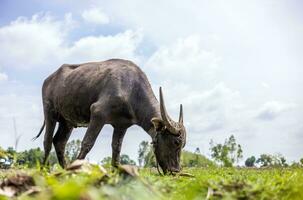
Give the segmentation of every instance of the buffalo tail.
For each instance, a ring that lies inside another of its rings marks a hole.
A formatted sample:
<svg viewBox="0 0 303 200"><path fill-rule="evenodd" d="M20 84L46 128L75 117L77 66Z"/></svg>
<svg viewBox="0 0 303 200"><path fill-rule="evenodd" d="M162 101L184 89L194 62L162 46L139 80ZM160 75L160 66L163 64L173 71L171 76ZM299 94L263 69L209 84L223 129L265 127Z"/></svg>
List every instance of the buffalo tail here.
<svg viewBox="0 0 303 200"><path fill-rule="evenodd" d="M32 137L32 141L36 140L41 134L45 126L45 121L44 121L42 126L38 134L38 135L33 138Z"/></svg>

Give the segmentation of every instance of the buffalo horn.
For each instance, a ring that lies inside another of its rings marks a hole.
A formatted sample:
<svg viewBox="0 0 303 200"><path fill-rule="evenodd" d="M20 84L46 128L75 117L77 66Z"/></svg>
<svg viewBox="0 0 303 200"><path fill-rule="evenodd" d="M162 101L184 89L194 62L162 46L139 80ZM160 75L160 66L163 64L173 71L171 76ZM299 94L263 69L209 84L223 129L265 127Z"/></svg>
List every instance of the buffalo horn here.
<svg viewBox="0 0 303 200"><path fill-rule="evenodd" d="M179 119L179 123L182 124L183 124L183 109L182 104L180 104L180 108Z"/></svg>
<svg viewBox="0 0 303 200"><path fill-rule="evenodd" d="M160 106L161 116L166 127L170 132L174 134L179 135L179 133L180 129L178 124L172 120L171 119L167 113L164 101L162 90L161 86L159 90L160 96Z"/></svg>

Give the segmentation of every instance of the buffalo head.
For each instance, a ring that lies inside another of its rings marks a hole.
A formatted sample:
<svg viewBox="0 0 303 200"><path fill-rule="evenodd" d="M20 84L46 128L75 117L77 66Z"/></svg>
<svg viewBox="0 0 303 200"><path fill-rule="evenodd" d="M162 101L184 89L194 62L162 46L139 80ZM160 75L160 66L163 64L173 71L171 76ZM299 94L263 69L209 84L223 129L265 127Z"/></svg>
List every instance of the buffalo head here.
<svg viewBox="0 0 303 200"><path fill-rule="evenodd" d="M160 166L164 174L168 172L172 173L173 172L179 172L181 169L180 165L181 149L185 146L186 140L186 132L185 128L183 124L183 111L181 103L180 108L179 121L177 122L173 121L169 116L166 109L163 96L161 86L160 88L160 104L161 118L154 118L151 120L153 124L156 131L156 135L153 141L154 152L157 162Z"/></svg>

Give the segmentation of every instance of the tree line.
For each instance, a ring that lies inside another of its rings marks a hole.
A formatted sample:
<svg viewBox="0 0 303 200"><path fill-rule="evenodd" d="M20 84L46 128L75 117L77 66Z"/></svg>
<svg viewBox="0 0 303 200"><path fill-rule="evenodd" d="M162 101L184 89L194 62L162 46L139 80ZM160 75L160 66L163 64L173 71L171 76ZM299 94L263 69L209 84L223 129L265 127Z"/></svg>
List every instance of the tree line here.
<svg viewBox="0 0 303 200"><path fill-rule="evenodd" d="M31 168L39 166L42 162L44 155L44 151L39 148L32 148L28 150L17 152L13 147L9 147L7 150L3 150L0 146L0 168L8 168L12 165L27 167ZM71 162L76 159L77 156L80 150L81 141L79 140L71 140L66 146L65 157L67 160L67 162ZM50 154L48 161L50 165L53 165L57 163L57 159L56 155L54 151L53 150Z"/></svg>
<svg viewBox="0 0 303 200"><path fill-rule="evenodd" d="M225 143L215 143L212 139L210 142L210 159L200 153L200 149L196 148L194 152L183 150L181 156L181 167L213 167L215 166L232 167L238 164L241 159L243 159L243 151L241 145L237 143L236 138L232 135L223 142ZM11 146L6 151L0 147L0 168L9 168L11 165L33 167L39 166L43 159L44 153L40 148L35 148L19 152L15 151ZM288 164L284 156L280 154L273 155L269 154L261 154L258 158L251 156L244 161L246 167L286 167L290 166L303 167L303 157L299 162L295 162ZM122 154L120 157L120 164L137 165L143 167L156 167L156 160L153 151L153 146L147 141L142 141L139 145L137 163L126 154ZM67 143L65 155L68 164L75 160L80 150L81 144L81 140L73 140ZM57 159L55 152L51 151L49 158L49 165L53 165L57 163ZM105 157L99 162L103 165L109 167L111 166L111 157Z"/></svg>
<svg viewBox="0 0 303 200"><path fill-rule="evenodd" d="M223 144L216 144L212 141L211 140L210 145L211 157L220 165L226 167L231 167L235 165L237 163L243 158L243 151L241 145L237 143L235 138L232 134L228 139L225 140ZM299 162L293 162L290 164L288 164L285 157L281 154L274 154L276 155L268 154L261 154L258 159L254 156L252 156L248 157L245 161L245 166L248 167L288 167L288 166L301 167L303 166L303 158L301 158Z"/></svg>

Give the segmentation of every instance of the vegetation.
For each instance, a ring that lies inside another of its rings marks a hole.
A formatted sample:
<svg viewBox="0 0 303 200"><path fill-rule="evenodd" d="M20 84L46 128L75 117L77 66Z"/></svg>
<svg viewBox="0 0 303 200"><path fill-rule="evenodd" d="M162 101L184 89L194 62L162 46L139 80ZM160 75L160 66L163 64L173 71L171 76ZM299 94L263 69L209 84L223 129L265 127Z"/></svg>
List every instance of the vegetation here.
<svg viewBox="0 0 303 200"><path fill-rule="evenodd" d="M37 164L42 162L44 153L40 148L36 148L34 149L26 150L22 152L18 153L14 153L16 154L17 162L20 164L25 164L29 167L33 167L37 166Z"/></svg>
<svg viewBox="0 0 303 200"><path fill-rule="evenodd" d="M256 162L260 164L262 168L263 167L273 166L280 167L285 167L289 165L286 163L286 159L280 154L275 155L265 154L261 154L259 159Z"/></svg>
<svg viewBox="0 0 303 200"><path fill-rule="evenodd" d="M194 153L187 151L183 151L181 157L181 166L184 167L213 167L217 165L212 161L206 158L205 156L201 155L199 151L195 151L195 153Z"/></svg>
<svg viewBox="0 0 303 200"><path fill-rule="evenodd" d="M4 158L7 157L7 152L3 149L0 147L0 158Z"/></svg>
<svg viewBox="0 0 303 200"><path fill-rule="evenodd" d="M76 160L77 157L80 152L81 146L81 140L77 139L79 140L73 140L67 143L66 147L65 148L65 158L66 158L68 163L72 162L72 161Z"/></svg>
<svg viewBox="0 0 303 200"><path fill-rule="evenodd" d="M124 154L123 153L120 157L120 163L123 165L136 165L136 162L129 157L128 155ZM110 157L106 157L102 159L101 164L106 167L109 168L111 166L111 162L112 158L109 156Z"/></svg>
<svg viewBox="0 0 303 200"><path fill-rule="evenodd" d="M130 157L128 155L124 154L123 153L120 157L120 163L123 165L136 165L136 162L134 160L130 159Z"/></svg>
<svg viewBox="0 0 303 200"><path fill-rule="evenodd" d="M32 169L18 171L12 170L5 172L0 172L0 177L6 178L3 185L7 190L0 189L0 199L10 199L4 195L10 195L7 188L21 199L93 199L181 199L271 199L287 199L296 200L303 199L303 168L267 168L263 169L249 168L218 168L214 167L202 168L187 168L183 170L192 174L194 176L161 176L155 171L147 168L140 171L139 176L135 176L131 174L124 176L116 171L115 172L106 174L96 166L90 166L77 171L64 170L55 167L55 170L49 172ZM19 173L21 175L15 176ZM23 183L23 185L17 184Z"/></svg>
<svg viewBox="0 0 303 200"><path fill-rule="evenodd" d="M214 144L214 142L212 141L210 142L211 148L210 147L211 153L211 157L220 164L225 167L231 167L240 160L243 156L243 152L240 144L237 144L236 141L235 137L232 135L226 140L225 140L224 144Z"/></svg>
<svg viewBox="0 0 303 200"><path fill-rule="evenodd" d="M254 167L255 165L256 160L255 156L250 156L252 157L247 158L245 162L245 166L248 167Z"/></svg>
<svg viewBox="0 0 303 200"><path fill-rule="evenodd" d="M12 148L8 148L6 151L0 148L0 158L5 158L13 157L16 161L11 169L0 170L0 200L15 198L20 199L86 199L90 200L107 199L113 199L117 200L124 199L205 199L287 199L303 199L303 158L298 162L288 165L285 158L280 154L275 155L261 154L258 159L254 156L248 157L245 162L245 167L232 167L242 156L242 150L240 145L236 143L234 136L230 136L223 144L215 144L211 142L212 161L202 155L198 147L194 152L183 151L181 156L182 174L162 176L157 173L152 146L144 140L139 146L138 155L138 162L141 167L138 174L135 163L128 155L122 154L120 158L122 166L114 170L110 167L111 157L104 158L101 163L107 170L98 165L93 165L83 161L77 161L64 171L57 163L55 153L52 152L49 160L51 168L40 169L40 163L44 154L39 148L27 150L22 152L17 152ZM71 141L66 148L66 156L69 163L74 160L80 149L80 141ZM221 165L216 165L215 161Z"/></svg>
<svg viewBox="0 0 303 200"><path fill-rule="evenodd" d="M150 148L151 148L148 142L149 141L143 141L139 144L138 157L138 162L140 167L145 166L146 161L145 158L146 158L148 153L150 152Z"/></svg>
<svg viewBox="0 0 303 200"><path fill-rule="evenodd" d="M148 143L148 141L142 141L139 146L138 154L138 158L139 166L148 167L156 167L156 160L153 152L153 148L151 144Z"/></svg>
<svg viewBox="0 0 303 200"><path fill-rule="evenodd" d="M198 147L194 153L189 151L183 150L181 156L181 166L184 167L204 167L215 166L216 164L201 154L199 149ZM153 151L152 146L146 141L142 141L139 146L138 155L138 160L139 166L147 168L154 167L156 167L156 160Z"/></svg>

